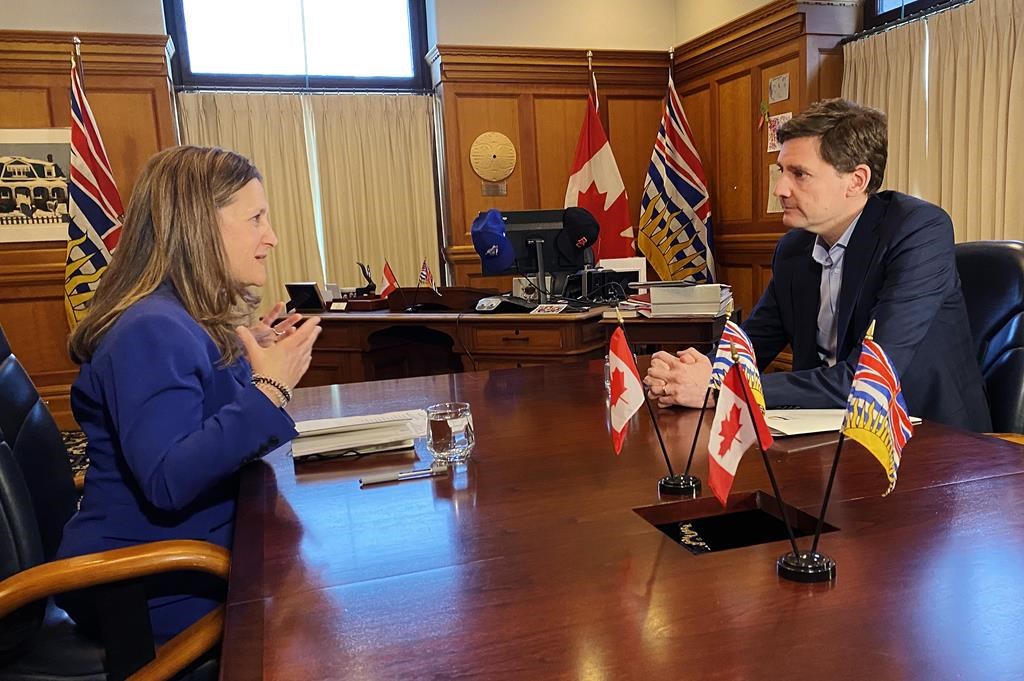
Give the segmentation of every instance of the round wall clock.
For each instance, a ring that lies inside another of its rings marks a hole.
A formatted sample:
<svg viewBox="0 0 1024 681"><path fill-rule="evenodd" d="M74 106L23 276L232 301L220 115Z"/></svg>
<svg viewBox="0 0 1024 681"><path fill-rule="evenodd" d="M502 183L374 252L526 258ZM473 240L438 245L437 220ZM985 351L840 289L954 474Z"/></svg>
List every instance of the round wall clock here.
<svg viewBox="0 0 1024 681"><path fill-rule="evenodd" d="M502 133L490 131L481 134L473 142L470 149L470 159L473 170L483 180L491 182L500 182L511 175L516 165L516 150L511 140Z"/></svg>

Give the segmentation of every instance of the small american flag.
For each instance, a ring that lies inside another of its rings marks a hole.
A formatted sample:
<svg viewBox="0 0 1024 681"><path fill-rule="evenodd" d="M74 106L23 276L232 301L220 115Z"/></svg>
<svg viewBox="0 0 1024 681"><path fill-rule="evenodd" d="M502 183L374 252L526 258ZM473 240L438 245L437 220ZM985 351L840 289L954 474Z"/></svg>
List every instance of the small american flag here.
<svg viewBox="0 0 1024 681"><path fill-rule="evenodd" d="M419 274L419 282L425 284L431 288L436 294L440 295L433 276L426 259L424 259Z"/></svg>
<svg viewBox="0 0 1024 681"><path fill-rule="evenodd" d="M122 202L113 178L108 158L96 123L86 98L76 59L73 55L71 74L72 139L69 190L69 210L70 214L65 275L65 303L70 326L74 328L84 316L102 275L108 266L121 234Z"/></svg>

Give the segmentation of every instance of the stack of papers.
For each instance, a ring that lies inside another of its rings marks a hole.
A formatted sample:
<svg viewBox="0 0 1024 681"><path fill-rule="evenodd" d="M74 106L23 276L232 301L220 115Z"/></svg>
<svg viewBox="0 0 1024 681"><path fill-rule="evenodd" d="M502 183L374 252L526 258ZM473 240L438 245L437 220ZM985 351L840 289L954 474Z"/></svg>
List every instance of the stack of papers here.
<svg viewBox="0 0 1024 681"><path fill-rule="evenodd" d="M411 448L415 438L427 436L426 414L425 410L410 410L371 415L310 420L297 422L296 426L299 436L292 442L292 456L297 459L310 456L330 454L361 454Z"/></svg>
<svg viewBox="0 0 1024 681"><path fill-rule="evenodd" d="M779 437L827 432L839 432L847 409L766 409L765 420L773 436ZM922 419L915 417L910 417L911 423L915 425L920 423Z"/></svg>

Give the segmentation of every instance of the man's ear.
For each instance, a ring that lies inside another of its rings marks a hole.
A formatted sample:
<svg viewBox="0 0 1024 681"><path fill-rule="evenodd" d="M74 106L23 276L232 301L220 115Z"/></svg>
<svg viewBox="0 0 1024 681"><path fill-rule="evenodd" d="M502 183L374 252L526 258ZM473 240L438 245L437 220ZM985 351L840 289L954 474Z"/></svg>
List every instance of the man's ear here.
<svg viewBox="0 0 1024 681"><path fill-rule="evenodd" d="M865 164L859 164L848 174L849 182L847 191L849 196L851 197L866 193L871 179L871 169Z"/></svg>

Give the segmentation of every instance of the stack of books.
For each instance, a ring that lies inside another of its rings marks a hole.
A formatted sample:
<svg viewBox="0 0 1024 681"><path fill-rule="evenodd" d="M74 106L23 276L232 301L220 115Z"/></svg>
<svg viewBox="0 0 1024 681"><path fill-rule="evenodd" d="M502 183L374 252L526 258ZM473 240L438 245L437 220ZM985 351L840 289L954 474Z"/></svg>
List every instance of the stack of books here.
<svg viewBox="0 0 1024 681"><path fill-rule="evenodd" d="M619 302L615 308L606 310L602 313L602 318L615 319L621 316L623 318L634 318L640 316L640 310L650 308L650 304L649 300L644 300L647 294L638 294L631 296L627 300Z"/></svg>
<svg viewBox="0 0 1024 681"><path fill-rule="evenodd" d="M631 287L639 289L647 289L648 293L638 293L630 296L628 300L619 304L618 309L623 317L633 317L640 316L652 318L675 317L717 317L726 313L732 301L731 288L725 284L696 284L671 282L659 282L631 283ZM603 316L609 318L617 318L616 310L605 311Z"/></svg>
<svg viewBox="0 0 1024 681"><path fill-rule="evenodd" d="M292 443L292 456L296 459L311 457L353 455L413 448L415 438L427 436L426 412L422 410L409 410L371 415L310 420L297 422L296 427L299 435Z"/></svg>

